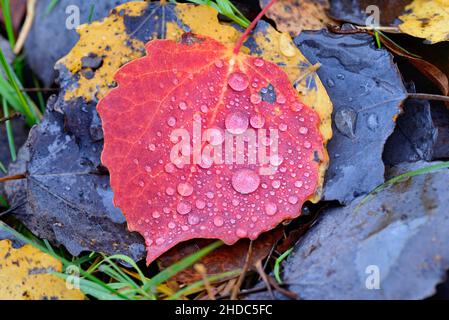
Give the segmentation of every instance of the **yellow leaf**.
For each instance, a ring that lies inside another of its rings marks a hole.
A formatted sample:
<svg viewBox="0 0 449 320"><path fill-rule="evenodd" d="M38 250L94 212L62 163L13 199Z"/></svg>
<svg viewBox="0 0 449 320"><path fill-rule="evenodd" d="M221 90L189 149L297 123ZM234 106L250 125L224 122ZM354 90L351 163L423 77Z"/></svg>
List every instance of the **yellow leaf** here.
<svg viewBox="0 0 449 320"><path fill-rule="evenodd" d="M405 14L399 17L399 18L403 23L399 25L399 29L403 32L413 36L426 39L429 43L435 43L449 40L449 0L415 0L405 8Z"/></svg>
<svg viewBox="0 0 449 320"><path fill-rule="evenodd" d="M30 245L26 245L18 249L14 249L11 245L11 241L3 239L0 243L0 300L40 300L49 299L72 300L81 300L85 297L79 290L67 288L65 280L48 273L62 270L62 266L60 262L54 258Z"/></svg>
<svg viewBox="0 0 449 320"><path fill-rule="evenodd" d="M286 32L292 35L297 35L304 30L316 30L325 28L327 24L332 23L332 20L327 16L326 12L329 8L328 0L278 0L268 11L266 15L275 22L278 30L282 32ZM269 0L259 0L261 6L264 7L268 4Z"/></svg>
<svg viewBox="0 0 449 320"><path fill-rule="evenodd" d="M114 84L113 78L116 71L124 64L145 54L144 46L146 42L156 38L163 38L177 40L187 31L201 35L208 36L229 46L233 46L241 36L241 30L230 24L221 23L217 18L218 14L216 10L208 6L187 4L131 2L119 6L113 10L110 15L101 21L79 26L80 40L66 57L62 58L56 66L61 72L65 100L70 101L81 97L87 102L101 99ZM278 32L267 23L261 22L252 34L252 38L242 50L253 55L258 55L279 65L287 74L305 103L317 111L321 118L320 132L326 145L332 135L331 122L332 104L323 85L315 72L316 68L310 64L295 45L288 34ZM84 67L82 61L87 57L101 57L102 64L94 70ZM328 163L328 157L326 152L321 162L320 173L322 187ZM320 187L318 194L312 201L318 201L321 193ZM163 19L157 15L163 15Z"/></svg>

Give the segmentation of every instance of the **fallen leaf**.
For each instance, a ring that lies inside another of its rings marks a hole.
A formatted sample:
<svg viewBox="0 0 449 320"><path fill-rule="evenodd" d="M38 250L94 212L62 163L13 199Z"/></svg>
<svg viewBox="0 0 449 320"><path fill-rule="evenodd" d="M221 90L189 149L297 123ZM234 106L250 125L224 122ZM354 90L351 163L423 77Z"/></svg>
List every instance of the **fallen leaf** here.
<svg viewBox="0 0 449 320"><path fill-rule="evenodd" d="M401 110L401 105L407 94L400 75L391 55L385 50L377 49L371 36L364 34L332 34L324 30L323 31L303 32L294 41L312 64L318 62L322 65L317 71L334 105L333 124L333 137L327 146L330 157L330 165L326 175L324 194L325 200L337 200L343 203L348 203L357 196L368 192L384 181L384 165L382 161L382 154L385 141L391 134L395 126L395 121Z"/></svg>
<svg viewBox="0 0 449 320"><path fill-rule="evenodd" d="M322 29L328 24L333 24L333 20L328 17L326 13L329 8L328 0L307 0L303 1L299 0L278 0L268 11L266 15L269 18L275 21L277 29L282 32L286 32L293 36L297 35L304 30L311 30ZM268 4L269 0L260 0L261 7L264 7Z"/></svg>
<svg viewBox="0 0 449 320"><path fill-rule="evenodd" d="M53 0L40 0L36 2L35 17L32 27L25 43L25 56L27 63L34 72L34 74L40 78L46 87L50 87L57 76L54 66L57 61L69 52L79 39L75 24L78 10L79 10L79 22L84 24L88 22L92 6L94 6L92 17L93 21L100 19L108 15L110 10L121 3L128 2L128 0L58 0L56 5L49 13L47 9Z"/></svg>
<svg viewBox="0 0 449 320"><path fill-rule="evenodd" d="M438 134L438 130L434 125L432 117L430 103L425 100L412 100L408 99L404 104L404 113L398 117L396 128L385 144L383 158L386 165L396 165L403 162L413 162L421 160L428 161L432 161L434 147Z"/></svg>
<svg viewBox="0 0 449 320"><path fill-rule="evenodd" d="M9 240L1 240L0 245L0 300L84 300L84 295L77 289L69 289L66 285L66 281L49 273L62 271L62 264L58 260L28 244L19 249L14 249Z"/></svg>
<svg viewBox="0 0 449 320"><path fill-rule="evenodd" d="M82 107L82 102L96 101L105 95L116 84L112 77L117 69L133 59L143 56L145 52L144 45L148 40L163 38L178 40L184 32L191 32L211 37L227 45L232 45L241 37L240 27L218 22L216 10L208 6L175 3L144 2L140 1L125 4L115 8L107 18L89 25L84 25L79 28L80 40L67 56L60 60L56 66L59 72L59 79L65 101L77 100ZM291 82L295 84L304 103L316 111L321 119L320 129L325 143L332 137L331 122L332 104L318 76L312 71L313 67L295 46L287 34L278 32L264 21L260 21L244 45L243 50L248 50L250 54L260 56L279 65L288 75ZM320 170L320 187L323 183L327 162L323 160ZM94 69L82 63L87 60L91 62L95 60L98 62ZM322 192L318 192L313 202L319 201Z"/></svg>
<svg viewBox="0 0 449 320"><path fill-rule="evenodd" d="M405 8L405 13L398 18L403 22L399 25L399 29L403 32L416 37L426 39L426 43L435 43L449 40L449 0L413 0L413 2Z"/></svg>
<svg viewBox="0 0 449 320"><path fill-rule="evenodd" d="M367 25L367 19L370 18L369 22L373 22L372 18L376 15L371 11L377 7L380 20L380 25L383 27L392 27L397 26L398 22L397 17L403 13L405 6L409 4L412 0L397 0L393 1L377 0L330 0L330 10L329 12L330 16L336 20L344 21L363 26Z"/></svg>
<svg viewBox="0 0 449 320"><path fill-rule="evenodd" d="M325 151L319 129L319 117L313 110L302 103L285 73L274 64L257 57L234 53L230 48L211 38L185 34L180 42L168 40L153 40L146 45L147 56L129 63L114 75L119 87L110 91L97 106L103 125L105 140L102 162L109 169L115 205L122 209L128 221L128 228L144 235L147 247L147 264L178 243L195 238L217 238L230 245L242 238L256 239L260 234L273 228L283 221L299 217L303 202L315 196L319 183L319 165ZM253 151L248 153L234 145L233 138L246 136ZM234 158L235 152L241 152L242 159Z"/></svg>
<svg viewBox="0 0 449 320"><path fill-rule="evenodd" d="M449 266L448 227L447 210L449 203L447 188L449 173L446 168L437 172L416 176L389 187L380 192L356 211L355 210L362 199L358 198L350 206L331 209L322 214L315 225L297 244L294 251L287 260L283 270L283 280L289 284L288 289L299 294L301 299L421 299L431 296L435 291L435 286L444 280ZM388 173L390 178L401 173L431 165L433 163L420 162L412 164L402 164ZM271 299L267 294L258 294L247 297L251 299ZM379 289L369 290L377 283L375 276L379 274Z"/></svg>
<svg viewBox="0 0 449 320"><path fill-rule="evenodd" d="M239 28L218 22L217 12L209 7L184 4L178 4L175 11L182 27L167 20L167 24L154 23L151 19L155 7L165 12L173 10L174 4L166 4L162 6L156 2L134 2L119 7L111 12L110 16L86 26L81 26L80 39L68 56L61 60L59 64L61 90L56 105L50 107L50 117L59 119L56 128L65 134L53 136L35 148L45 148L59 137L65 139L66 134L70 135L72 141L84 146L95 145L95 152L88 152L88 157L95 167L100 163L99 155L102 149L103 134L100 121L94 107L96 102L95 97L104 95L114 83L113 78L114 71L134 57L143 57L145 39L160 38L165 34L157 34L156 30L166 30L165 36L179 38L183 30L197 30L202 34L207 33L228 42L235 41L241 34ZM322 119L320 130L325 142L331 135L330 115L332 111L332 105L317 75L309 70L313 67L302 55L287 35L278 33L268 23L260 22L245 44L252 54L263 55L277 63L287 71L291 80L295 79L303 101L317 111ZM110 252L115 249L112 244L123 243L125 248L120 246L116 249L121 253L129 254L139 259L141 255L139 240L134 238L128 241L124 230L120 228L111 233L106 232L104 239L95 219L81 220L80 232L67 227L67 235L74 234L66 239L64 232L56 238L53 229L54 216L70 217L71 212L57 202L47 220L48 210L38 211L33 206L19 207L16 215L41 237L69 246L69 250L74 254L86 248L90 250ZM83 196L94 202L99 198L108 206L99 208L100 217L118 217L120 210L112 206L108 176L91 174L87 178L92 182L83 186ZM9 182L8 198L11 204L17 204L26 199L28 203L41 202L38 197L30 197L25 184L18 182ZM25 152L19 158L21 165L13 164L10 172L23 173L27 167L26 162L41 162L41 152ZM114 29L125 30L124 42L116 41L117 36L108 36L105 41L99 34ZM95 72L106 76L87 79L82 74L83 61L85 66L98 67ZM324 179L327 162L324 156L320 168L320 182ZM282 41L283 50L293 51L293 56L286 57L280 50ZM53 186L59 184L58 180L53 181L49 174L46 181ZM88 149L73 152L84 158ZM97 186L102 186L106 192L98 195ZM137 248L132 255L126 248L133 244L130 248ZM85 88L77 93L73 93L74 88ZM98 57L102 57L102 63L98 66ZM317 192L315 202L321 197ZM42 134L46 129L38 129ZM61 166L65 162L58 160ZM76 179L75 186L81 180ZM45 206L45 202L37 206ZM132 52L127 55L121 53ZM115 69L108 66L115 65Z"/></svg>
<svg viewBox="0 0 449 320"><path fill-rule="evenodd" d="M216 275L225 272L243 268L247 255L250 241L247 239L243 239L231 246L222 246L212 252L197 262L206 266L208 276ZM214 240L196 239L181 243L168 251L159 258L158 263L161 269L165 269L181 259L195 253L198 249L210 244ZM251 258L249 265L250 270L255 270L254 264L259 260L264 259L269 255L271 250L282 237L283 233L281 228L277 228L269 232L266 232L253 242ZM192 267L180 271L172 280L185 284L194 282L202 279L201 275Z"/></svg>
<svg viewBox="0 0 449 320"><path fill-rule="evenodd" d="M64 116L54 110L59 104L52 98L48 105L48 110L43 121L32 129L27 142L19 153L19 161L10 166L10 174L27 173L26 180L11 181L4 185L11 204L26 203L13 213L19 219L34 233L41 238L50 240L53 244L63 244L72 255L78 255L83 251L93 251L111 254L119 253L127 255L139 261L144 255L143 239L137 234L133 234L127 231L124 217L120 211L112 205L112 191L109 185L109 176L102 171L99 160L103 142L95 138L96 130L101 129L100 122L95 123L95 104L83 111L77 110L67 116L64 124Z"/></svg>

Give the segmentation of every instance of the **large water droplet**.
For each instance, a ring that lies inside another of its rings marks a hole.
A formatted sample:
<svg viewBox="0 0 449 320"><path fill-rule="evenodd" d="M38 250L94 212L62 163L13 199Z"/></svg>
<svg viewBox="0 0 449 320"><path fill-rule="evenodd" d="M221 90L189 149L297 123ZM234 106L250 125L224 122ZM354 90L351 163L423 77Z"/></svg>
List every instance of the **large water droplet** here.
<svg viewBox="0 0 449 320"><path fill-rule="evenodd" d="M250 98L250 102L253 104L258 104L262 101L262 97L258 94L254 93L255 94L251 94Z"/></svg>
<svg viewBox="0 0 449 320"><path fill-rule="evenodd" d="M193 192L193 186L189 183L179 183L177 187L177 190L180 195L186 197L190 196Z"/></svg>
<svg viewBox="0 0 449 320"><path fill-rule="evenodd" d="M218 216L214 218L213 222L215 226L220 227L224 225L224 219L221 217Z"/></svg>
<svg viewBox="0 0 449 320"><path fill-rule="evenodd" d="M175 166L171 163L167 163L164 168L164 169L166 173L170 173L170 174L174 172L175 170Z"/></svg>
<svg viewBox="0 0 449 320"><path fill-rule="evenodd" d="M191 210L192 209L190 204L185 202L180 202L177 206L177 212L182 215L184 215L188 214Z"/></svg>
<svg viewBox="0 0 449 320"><path fill-rule="evenodd" d="M298 197L296 196L291 196L288 198L288 202L293 205L294 205L298 203Z"/></svg>
<svg viewBox="0 0 449 320"><path fill-rule="evenodd" d="M375 114L370 114L368 117L367 122L368 128L373 131L378 128L379 124L378 116Z"/></svg>
<svg viewBox="0 0 449 320"><path fill-rule="evenodd" d="M263 127L265 123L265 119L262 115L258 114L253 116L252 116L250 120L250 123L252 127L258 129Z"/></svg>
<svg viewBox="0 0 449 320"><path fill-rule="evenodd" d="M202 200L198 200L200 199L196 200L195 204L197 208L201 210L205 208L206 206L206 202Z"/></svg>
<svg viewBox="0 0 449 320"><path fill-rule="evenodd" d="M258 67L261 67L265 64L264 63L263 59L260 58L256 58L254 61L254 65Z"/></svg>
<svg viewBox="0 0 449 320"><path fill-rule="evenodd" d="M158 211L154 211L152 214L152 217L156 219L160 217L160 213Z"/></svg>
<svg viewBox="0 0 449 320"><path fill-rule="evenodd" d="M265 207L265 211L267 215L271 216L276 214L277 210L277 207L275 203L268 202L270 203L266 203Z"/></svg>
<svg viewBox="0 0 449 320"><path fill-rule="evenodd" d="M191 225L196 225L200 222L200 218L196 215L189 215L188 218L188 223Z"/></svg>
<svg viewBox="0 0 449 320"><path fill-rule="evenodd" d="M218 61L217 59L214 63L217 68L222 68L224 64L222 60L220 58Z"/></svg>
<svg viewBox="0 0 449 320"><path fill-rule="evenodd" d="M228 114L225 120L225 125L227 130L231 133L236 135L244 133L248 128L249 123L248 116L245 114L241 112L234 112L229 114Z"/></svg>
<svg viewBox="0 0 449 320"><path fill-rule="evenodd" d="M242 194L248 194L256 191L259 186L260 182L260 178L258 174L252 170L248 169L240 169L233 174L232 179L232 185L234 189L238 192Z"/></svg>
<svg viewBox="0 0 449 320"><path fill-rule="evenodd" d="M171 127L174 127L176 125L176 121L177 121L175 117L169 117L167 120L167 125Z"/></svg>
<svg viewBox="0 0 449 320"><path fill-rule="evenodd" d="M187 109L187 105L186 102L182 101L183 102L180 102L178 106L180 110L185 110Z"/></svg>
<svg viewBox="0 0 449 320"><path fill-rule="evenodd" d="M338 110L336 114L335 115L334 121L337 128L341 133L349 138L354 138L355 136L355 130L357 115L355 111L349 108L345 108Z"/></svg>
<svg viewBox="0 0 449 320"><path fill-rule="evenodd" d="M239 228L236 230L236 234L239 238L243 238L247 236L247 231L243 229Z"/></svg>
<svg viewBox="0 0 449 320"><path fill-rule="evenodd" d="M234 72L229 76L228 83L231 88L236 91L244 91L249 85L248 77L244 74L240 72Z"/></svg>
<svg viewBox="0 0 449 320"><path fill-rule="evenodd" d="M303 135L307 134L308 132L308 128L304 127L300 127L299 129L299 133Z"/></svg>
<svg viewBox="0 0 449 320"><path fill-rule="evenodd" d="M291 38L288 34L284 33L282 33L280 37L279 44L279 48L282 54L287 57L292 57L296 55L297 51L292 42Z"/></svg>

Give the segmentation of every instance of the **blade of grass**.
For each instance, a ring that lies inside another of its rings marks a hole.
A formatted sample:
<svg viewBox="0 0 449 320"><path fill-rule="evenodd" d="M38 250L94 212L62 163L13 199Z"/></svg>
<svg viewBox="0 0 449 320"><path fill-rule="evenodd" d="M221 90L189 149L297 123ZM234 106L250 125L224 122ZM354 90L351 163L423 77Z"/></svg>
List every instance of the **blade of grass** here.
<svg viewBox="0 0 449 320"><path fill-rule="evenodd" d="M91 23L93 19L93 17L95 10L95 4L93 4L95 3L91 4L89 11L88 19L88 23Z"/></svg>
<svg viewBox="0 0 449 320"><path fill-rule="evenodd" d="M63 264L64 268L73 264L70 261L59 255L54 254L54 251L49 251L46 246L35 239L31 239L25 236L21 233L12 228L6 224L2 221L0 221L0 229L10 234L19 240L25 243L33 246L41 251L48 254L58 260ZM84 277L102 287L107 290L113 294L117 295L122 298L128 300L128 298L120 293L108 287L105 283L93 276L89 274L80 268L80 274Z"/></svg>
<svg viewBox="0 0 449 320"><path fill-rule="evenodd" d="M41 112L44 113L46 108L44 96L42 92L43 91L38 90L36 93L36 94ZM35 75L33 73L33 83L36 88L41 89L40 83L39 82Z"/></svg>
<svg viewBox="0 0 449 320"><path fill-rule="evenodd" d="M21 89L21 86L19 85L17 77L8 63L4 55L2 50L0 48L0 63L17 97L20 103L28 124L33 125L39 121L42 116L39 110L29 98L25 96Z"/></svg>
<svg viewBox="0 0 449 320"><path fill-rule="evenodd" d="M293 250L294 248L292 247L286 251L280 256L276 259L273 271L276 281L280 284L284 283L283 282L280 275L280 266L283 260L285 260L290 254Z"/></svg>
<svg viewBox="0 0 449 320"><path fill-rule="evenodd" d="M356 207L354 211L357 211L365 204L369 201L379 192L392 185L403 181L409 178L420 175L430 173L444 169L449 168L449 161L433 165L428 166L415 170L409 171L403 174L397 176L393 178L378 186L366 195Z"/></svg>
<svg viewBox="0 0 449 320"><path fill-rule="evenodd" d="M147 282L144 286L144 290L147 291L166 281L181 271L192 265L197 261L223 244L221 241L216 241L205 247L201 249L195 253L184 258L170 266L166 268L154 277Z"/></svg>
<svg viewBox="0 0 449 320"><path fill-rule="evenodd" d="M201 5L209 6L213 8L221 14L227 17L242 27L246 28L250 25L250 21L233 5L231 1L227 0L218 0L214 1L208 0L189 0L189 2Z"/></svg>
<svg viewBox="0 0 449 320"><path fill-rule="evenodd" d="M15 162L17 158L16 153L16 149L14 141L13 131L12 129L11 120L6 120L5 123L6 130L9 147L10 152L12 161ZM8 118L9 116L9 110L7 102L5 98L3 96L2 100L3 110L4 117Z"/></svg>
<svg viewBox="0 0 449 320"><path fill-rule="evenodd" d="M44 16L45 17L47 17L54 9L58 4L59 2L59 0L51 0L51 1L48 5L45 11Z"/></svg>
<svg viewBox="0 0 449 320"><path fill-rule="evenodd" d="M7 170L1 161L0 162L0 169L3 173L7 174Z"/></svg>
<svg viewBox="0 0 449 320"><path fill-rule="evenodd" d="M10 1L8 0L0 0L0 5L2 10L4 21L6 31L9 42L12 49L14 48L16 40L15 39L13 25L12 21L10 5Z"/></svg>

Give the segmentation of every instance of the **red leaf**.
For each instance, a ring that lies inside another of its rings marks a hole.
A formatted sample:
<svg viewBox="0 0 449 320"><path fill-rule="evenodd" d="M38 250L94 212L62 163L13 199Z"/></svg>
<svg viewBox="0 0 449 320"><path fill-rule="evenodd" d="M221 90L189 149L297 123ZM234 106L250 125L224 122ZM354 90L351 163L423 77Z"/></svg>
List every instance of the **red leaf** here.
<svg viewBox="0 0 449 320"><path fill-rule="evenodd" d="M318 129L319 117L312 109L302 104L284 72L276 64L244 54L238 54L213 39L186 34L179 43L169 40L155 40L146 45L147 56L129 63L119 70L115 77L118 84L97 106L102 120L105 139L102 161L109 168L115 204L123 210L130 230L139 232L145 237L148 251L147 264L178 243L195 238L218 238L231 245L241 238L256 239L261 233L273 228L284 220L296 218L300 215L302 203L315 194L317 188L319 162L323 157L324 150L322 138ZM223 156L225 163L217 164L205 155L207 150L215 150L215 154ZM236 148L244 157L226 161L225 153L235 153ZM251 146L256 148L238 148L237 139L249 140ZM182 140L171 137L174 133L187 135ZM201 126L202 140L196 135ZM263 157L263 149L268 156Z"/></svg>

